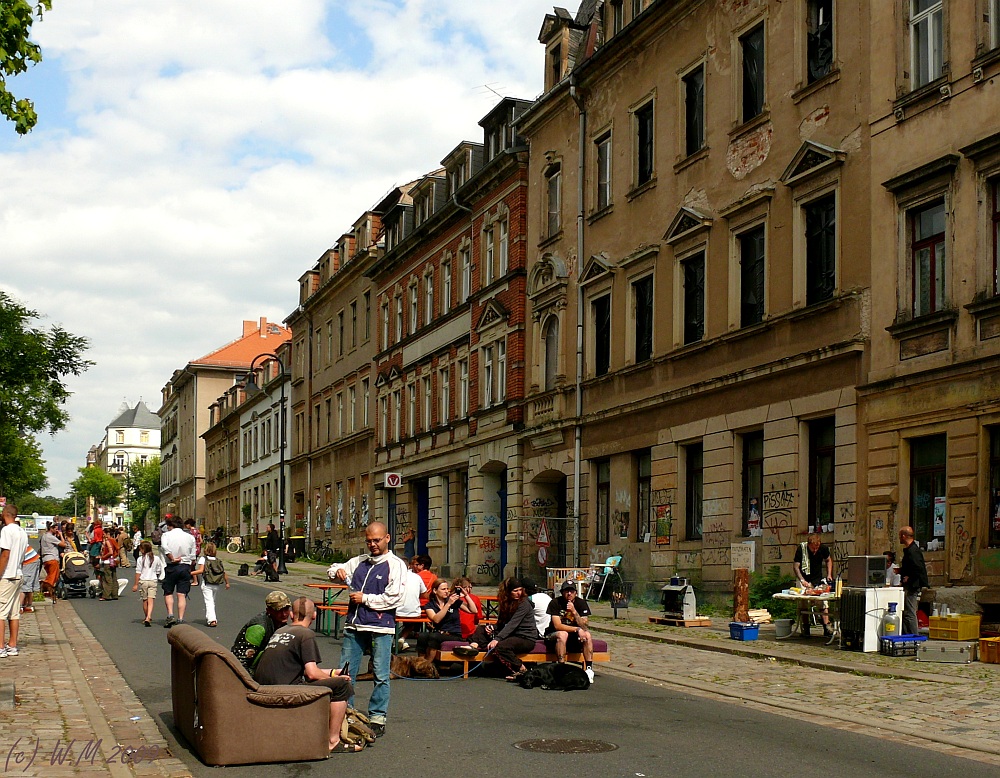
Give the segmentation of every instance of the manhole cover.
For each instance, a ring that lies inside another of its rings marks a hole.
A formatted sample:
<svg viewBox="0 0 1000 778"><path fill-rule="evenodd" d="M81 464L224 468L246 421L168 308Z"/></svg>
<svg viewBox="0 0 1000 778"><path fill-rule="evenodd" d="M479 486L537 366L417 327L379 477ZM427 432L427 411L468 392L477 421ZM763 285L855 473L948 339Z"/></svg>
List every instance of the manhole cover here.
<svg viewBox="0 0 1000 778"><path fill-rule="evenodd" d="M517 742L513 745L518 749L542 753L575 754L600 753L616 750L619 746L605 741L573 739L538 739Z"/></svg>

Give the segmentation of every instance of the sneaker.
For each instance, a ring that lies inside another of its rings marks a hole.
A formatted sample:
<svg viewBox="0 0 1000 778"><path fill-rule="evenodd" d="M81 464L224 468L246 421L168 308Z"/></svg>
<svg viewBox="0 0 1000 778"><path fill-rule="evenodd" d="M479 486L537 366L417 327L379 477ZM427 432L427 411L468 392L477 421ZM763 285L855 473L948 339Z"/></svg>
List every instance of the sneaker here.
<svg viewBox="0 0 1000 778"><path fill-rule="evenodd" d="M18 647L14 646L7 646L5 650L6 652L6 656L10 657L14 657L19 655Z"/></svg>
<svg viewBox="0 0 1000 778"><path fill-rule="evenodd" d="M170 614L164 622L163 627L168 628L172 626L177 623L177 619Z"/></svg>
<svg viewBox="0 0 1000 778"><path fill-rule="evenodd" d="M0 658L7 658L9 649L6 647L2 647L4 648L0 648Z"/></svg>
<svg viewBox="0 0 1000 778"><path fill-rule="evenodd" d="M454 654L461 657L475 657L480 653L479 649L469 645L464 645L462 646L458 646L453 649Z"/></svg>
<svg viewBox="0 0 1000 778"><path fill-rule="evenodd" d="M402 639L397 640L397 652L400 653L404 652L410 649L411 647L409 643Z"/></svg>
<svg viewBox="0 0 1000 778"><path fill-rule="evenodd" d="M376 738L380 737L384 735L386 731L386 725L382 723L373 722L369 725L376 737Z"/></svg>
<svg viewBox="0 0 1000 778"><path fill-rule="evenodd" d="M595 679L595 674L593 668L586 668L585 673L592 684Z"/></svg>

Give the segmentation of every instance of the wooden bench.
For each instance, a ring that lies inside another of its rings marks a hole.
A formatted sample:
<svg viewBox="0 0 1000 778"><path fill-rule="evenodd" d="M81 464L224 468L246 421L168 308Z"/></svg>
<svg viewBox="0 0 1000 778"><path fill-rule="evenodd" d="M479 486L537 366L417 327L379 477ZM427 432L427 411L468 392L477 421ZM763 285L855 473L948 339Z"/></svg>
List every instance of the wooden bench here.
<svg viewBox="0 0 1000 778"><path fill-rule="evenodd" d="M438 658L438 662L458 662L463 664L463 677L468 679L469 664L485 661L481 656L473 658L459 656L453 653L453 648L467 644L461 641L447 641L442 644L440 654ZM557 658L554 647L539 639L531 652L518 655L523 663L557 662ZM593 656L593 662L610 662L610 653L606 641L594 639L593 644L594 651ZM581 652L567 652L567 661L582 664L584 660Z"/></svg>

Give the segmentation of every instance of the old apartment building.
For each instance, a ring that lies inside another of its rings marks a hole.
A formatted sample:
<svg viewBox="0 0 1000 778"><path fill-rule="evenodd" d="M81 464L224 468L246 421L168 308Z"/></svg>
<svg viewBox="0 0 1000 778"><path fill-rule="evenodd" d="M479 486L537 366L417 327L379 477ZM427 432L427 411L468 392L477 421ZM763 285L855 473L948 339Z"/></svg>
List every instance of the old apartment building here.
<svg viewBox="0 0 1000 778"><path fill-rule="evenodd" d="M366 274L376 257L382 217L378 209L362 213L352 226L300 279L299 306L285 321L293 331L291 369L291 509L295 525L311 538L329 537L337 548L352 554L363 550L364 529L373 517L373 391L372 362L375 351L374 296Z"/></svg>
<svg viewBox="0 0 1000 778"><path fill-rule="evenodd" d="M620 554L629 576L650 582L680 573L713 589L731 586L730 544L753 542L758 564L788 563L809 529L818 527L838 558L854 552L858 527L857 386L864 380L871 313L869 250L868 40L862 2L584 2L575 17L560 9L546 17L539 37L546 50L545 93L517 125L529 141L528 306L532 325L527 339L523 485L526 500L568 504L579 519L584 564Z"/></svg>
<svg viewBox="0 0 1000 778"><path fill-rule="evenodd" d="M528 102L509 98L501 101L482 121L483 143L462 142L445 157L440 168L411 184L406 195L383 209L384 251L370 271L379 313L378 348L375 358L375 458L378 484L387 487L386 473L401 476L398 488L380 488L375 501L379 514L387 517L397 539L408 529L414 530L417 553L429 553L445 576L467 571L476 580L497 580L508 565L516 565L517 537L507 518L520 504L520 454L517 430L523 418L524 293L527 149L512 127Z"/></svg>
<svg viewBox="0 0 1000 778"><path fill-rule="evenodd" d="M263 352L272 352L290 337L291 333L284 327L262 318L258 321L244 321L241 337L175 371L162 390L162 401L158 412L161 428L160 452L161 460L160 502L165 514L168 506L180 517L201 519L207 515L206 492L206 444L203 435L214 422L211 406L237 382L244 379L255 356Z"/></svg>
<svg viewBox="0 0 1000 778"><path fill-rule="evenodd" d="M1000 574L1000 279L997 260L1000 235L1000 113L1000 4L992 0L871 4L871 40L887 42L873 47L870 74L871 111L872 311L870 372L859 391L859 422L868 441L866 497L870 548L886 547L901 524L913 524L934 585L984 584L994 586L980 601L996 603Z"/></svg>
<svg viewBox="0 0 1000 778"><path fill-rule="evenodd" d="M847 555L892 549L900 525L914 525L935 585L1000 585L1000 211L1000 131L995 125L1000 57L1000 0L889 0L878 4L855 0L584 0L574 14L557 7L541 21L545 89L536 101L505 99L482 120L482 141L460 143L423 178L392 190L300 279L299 307L292 315L290 467L291 520L349 554L362 550L363 527L375 517L388 521L398 547L407 528L445 576L463 572L483 583L514 572L542 577L542 567L583 565L621 554L627 579L648 583L683 574L708 589L729 589L731 543L750 543L758 565L790 566L796 545L817 530L841 567ZM231 464L225 440L236 431L220 426L220 458ZM235 472L220 464L220 483Z"/></svg>

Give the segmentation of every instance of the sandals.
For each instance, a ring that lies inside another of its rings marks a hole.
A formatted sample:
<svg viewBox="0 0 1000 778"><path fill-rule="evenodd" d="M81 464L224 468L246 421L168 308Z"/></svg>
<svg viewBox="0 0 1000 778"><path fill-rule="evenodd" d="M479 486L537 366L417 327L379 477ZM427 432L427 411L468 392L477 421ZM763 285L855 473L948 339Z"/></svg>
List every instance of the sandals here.
<svg viewBox="0 0 1000 778"><path fill-rule="evenodd" d="M365 746L354 746L342 740L337 743L337 745L330 748L329 751L329 755L351 753L357 753L363 750Z"/></svg>
<svg viewBox="0 0 1000 778"><path fill-rule="evenodd" d="M210 623L209 621L207 626L212 627L217 627L217 622L215 621L211 621Z"/></svg>

